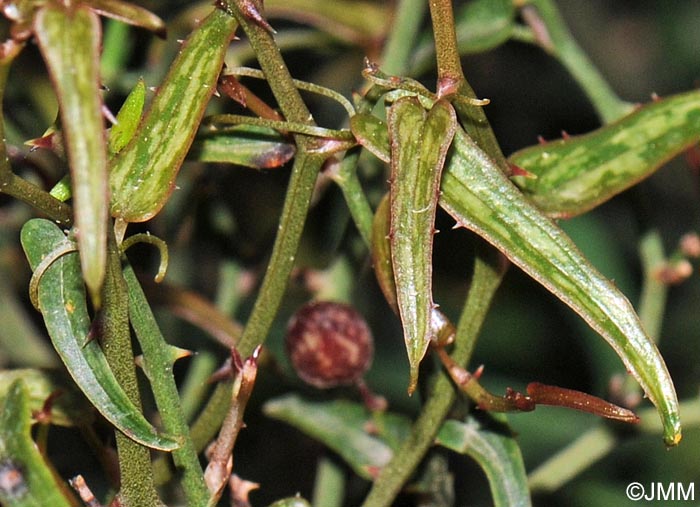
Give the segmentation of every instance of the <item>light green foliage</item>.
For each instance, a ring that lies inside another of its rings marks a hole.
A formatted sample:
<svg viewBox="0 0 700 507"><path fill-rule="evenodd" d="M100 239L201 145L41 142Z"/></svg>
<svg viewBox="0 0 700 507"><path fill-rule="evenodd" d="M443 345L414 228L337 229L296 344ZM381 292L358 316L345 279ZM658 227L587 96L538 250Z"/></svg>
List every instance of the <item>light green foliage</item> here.
<svg viewBox="0 0 700 507"><path fill-rule="evenodd" d="M178 445L172 440L157 433L127 396L117 381L108 365L97 340L89 340L89 333L91 328L77 253L67 253L56 260L41 273L38 288L38 302L45 324L56 350L75 382L92 404L113 424L129 437L143 444L158 449L171 450ZM32 268L36 269L44 258L57 248L63 246L70 241L56 225L46 219L32 219L26 223L22 230L22 245Z"/></svg>

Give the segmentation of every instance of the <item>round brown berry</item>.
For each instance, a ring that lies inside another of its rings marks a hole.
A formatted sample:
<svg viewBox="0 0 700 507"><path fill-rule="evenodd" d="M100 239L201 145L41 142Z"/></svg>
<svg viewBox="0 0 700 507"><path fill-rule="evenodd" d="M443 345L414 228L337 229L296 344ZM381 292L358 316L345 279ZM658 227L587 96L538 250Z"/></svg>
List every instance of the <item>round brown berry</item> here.
<svg viewBox="0 0 700 507"><path fill-rule="evenodd" d="M371 332L363 317L349 305L335 302L311 302L300 308L289 322L285 340L287 353L299 377L306 382L319 388L325 388L353 384L360 380L371 364L373 351L373 341Z"/></svg>

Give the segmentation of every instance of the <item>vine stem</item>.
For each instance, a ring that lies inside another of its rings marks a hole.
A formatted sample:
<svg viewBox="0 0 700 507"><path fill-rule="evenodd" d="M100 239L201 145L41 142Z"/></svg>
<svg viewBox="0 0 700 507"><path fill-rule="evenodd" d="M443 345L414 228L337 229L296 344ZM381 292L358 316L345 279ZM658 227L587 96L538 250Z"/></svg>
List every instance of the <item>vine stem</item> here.
<svg viewBox="0 0 700 507"><path fill-rule="evenodd" d="M412 42L417 40L418 32L425 13L425 0L400 0L394 12L394 18L392 28L388 36L387 42L383 49L381 60L384 72L391 75L404 75L408 68L409 59L414 46Z"/></svg>
<svg viewBox="0 0 700 507"><path fill-rule="evenodd" d="M182 484L189 506L205 506L210 496L205 482L197 451L191 438L188 425L182 410L179 394L173 375L173 365L178 356L177 351L166 342L160 330L139 282L131 266L126 262L122 270L128 293L128 305L130 321L140 344L143 356L142 366L151 384L154 397L165 431L179 439L180 446L172 451L173 461L182 472Z"/></svg>
<svg viewBox="0 0 700 507"><path fill-rule="evenodd" d="M479 99L469 84L464 75L458 48L454 22L454 17L451 0L429 0L430 11L435 42L438 76L438 96L454 94L472 99ZM510 169L487 118L483 107L472 105L469 101L455 100L453 104L462 126L469 135L496 163L504 173L509 174Z"/></svg>
<svg viewBox="0 0 700 507"><path fill-rule="evenodd" d="M316 178L326 155L310 153L318 141L307 136L296 134L294 138L297 145L297 151L272 253L259 293L237 348L243 358L251 355L256 346L263 343L279 307L293 266ZM231 3L230 8L247 35L283 114L287 120L315 126L312 117L298 91L270 31L245 15L239 0Z"/></svg>
<svg viewBox="0 0 700 507"><path fill-rule="evenodd" d="M317 175L327 155L309 152L316 148L318 141L305 135L294 134L297 150L272 253L259 293L242 335L236 347L241 356L249 357L256 347L264 342L282 300L294 262ZM235 16L248 37L271 89L285 118L291 121L315 126L313 119L303 100L272 36L268 29L247 17L239 4L241 0L227 4L227 10ZM231 397L231 383L225 382L219 384L192 428L195 445L208 441L214 436L227 412Z"/></svg>
<svg viewBox="0 0 700 507"><path fill-rule="evenodd" d="M103 305L98 322L102 323L103 335L101 339L102 347L106 358L119 383L136 406L141 407L141 398L134 363L127 301L129 297L121 269L121 255L112 231L108 234L108 259L103 289ZM149 506L159 506L159 500L155 487L149 449L131 440L121 433L116 432L116 441L118 453L121 486L119 493L120 502L126 507Z"/></svg>

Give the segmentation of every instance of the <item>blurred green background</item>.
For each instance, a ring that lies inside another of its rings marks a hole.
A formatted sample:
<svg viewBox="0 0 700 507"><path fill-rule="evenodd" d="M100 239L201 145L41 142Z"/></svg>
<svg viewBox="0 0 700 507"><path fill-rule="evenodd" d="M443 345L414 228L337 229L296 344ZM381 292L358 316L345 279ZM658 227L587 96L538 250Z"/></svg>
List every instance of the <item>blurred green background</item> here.
<svg viewBox="0 0 700 507"><path fill-rule="evenodd" d="M270 353L257 383L235 454L235 473L262 486L250 497L257 506L297 492L310 498L318 457L333 455L302 434L261 414L261 404L270 397L297 389L317 398L358 397L351 389L319 394L301 385L284 358L282 343L286 321L297 307L313 296L308 280L320 283L321 294L352 301L368 319L376 336L376 357L367 383L388 398L391 409L415 415L419 396L406 396L408 370L399 323L383 300L374 280L368 257L336 187L321 188L306 229L297 271L268 342ZM181 172L177 191L159 218L140 227L165 239L171 248L171 266L166 280L210 298L243 323L255 297L239 288L262 273L273 240L289 169L258 171L234 167L188 164ZM485 364L483 383L497 393L509 386L520 390L534 380L606 396L611 377L625 370L611 349L562 303L513 267L502 285L480 339L470 369ZM564 1L556 2L576 38L622 99L646 103L653 92L661 96L696 88L700 74L700 2L690 1ZM540 49L520 42L509 42L493 50L463 57L465 73L478 96L492 99L486 111L505 154L535 143L539 134L547 139L586 132L600 125L584 94L563 67ZM560 223L594 264L637 303L642 277L638 249L641 236L656 228L670 254L683 233L699 230L700 188L699 169L680 156L646 181L582 217ZM633 505L624 495L627 483L700 481L700 428L686 428L681 446L667 452L659 435L626 434L614 451L557 491L532 497L535 506ZM33 214L27 207L0 195L1 339L0 366L49 365L56 359L21 346L29 334L46 343L38 314L29 306L26 288L30 273L18 246L18 227ZM28 153L22 142L41 135L56 116L55 102L36 48L29 45L13 68L4 106L15 171L49 188L61 176L62 166L47 153ZM660 346L682 400L697 397L700 383L700 321L697 310L700 299L700 278L696 272L685 283L670 290ZM143 74L149 86L156 86L176 48L175 39L185 35L192 23L187 2L153 2L142 3L165 19L171 30L166 43L131 29L119 72L109 77L107 100L116 109L136 77ZM361 86L362 59L372 46L357 47L325 35L311 47L300 46L285 52L293 76L349 94ZM529 472L598 422L592 415L542 407L533 413L509 415ZM451 219L441 214L434 252L436 301L454 321L458 318L470 273L472 234L451 230ZM105 486L89 449L75 430L52 428L48 442L61 477L82 473L98 492ZM489 487L482 472L466 458L449 455L460 507L490 505ZM179 320L164 308L159 314L168 341L223 360L227 353L202 331ZM315 96L308 101L320 125L341 127L342 110ZM362 174L372 199L380 197L386 176L367 163ZM370 484L349 474L346 506L359 505ZM282 19L273 22L281 40L293 33L308 34L307 25ZM130 256L144 270L153 271L153 252L139 246ZM245 41L233 43L232 62L245 57ZM428 72L417 77L432 88L435 77ZM413 498L399 499L395 505L414 505ZM231 105L217 101L213 108L230 109ZM183 375L191 361L177 363ZM263 86L255 89L269 98Z"/></svg>

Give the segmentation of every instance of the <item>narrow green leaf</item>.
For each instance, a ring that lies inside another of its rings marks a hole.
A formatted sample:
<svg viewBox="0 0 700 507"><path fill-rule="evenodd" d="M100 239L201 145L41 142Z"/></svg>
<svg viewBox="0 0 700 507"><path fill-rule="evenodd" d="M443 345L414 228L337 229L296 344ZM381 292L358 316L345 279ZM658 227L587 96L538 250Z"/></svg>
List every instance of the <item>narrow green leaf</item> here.
<svg viewBox="0 0 700 507"><path fill-rule="evenodd" d="M458 224L476 232L503 252L510 260L543 285L575 311L608 342L643 388L648 398L656 405L664 426L664 439L667 445L676 445L681 439L680 419L677 398L673 384L665 364L653 341L646 334L631 304L615 285L605 278L586 260L566 234L523 196L494 163L462 130L458 130L453 142L454 150L451 159L443 174L441 204L455 219Z"/></svg>
<svg viewBox="0 0 700 507"><path fill-rule="evenodd" d="M182 351L178 352L165 341L148 301L132 267L125 262L123 272L128 293L129 319L143 352L141 365L151 384L154 397L163 426L168 433L179 436L179 446L171 452L173 461L181 475L181 482L188 505L203 505L210 496L194 444L182 409L180 397L173 374L173 365Z"/></svg>
<svg viewBox="0 0 700 507"><path fill-rule="evenodd" d="M18 379L10 385L6 396L0 408L0 489L0 504L6 507L70 507L74 503L65 497L57 481L56 475L45 461L31 437L31 415L29 401L24 383Z"/></svg>
<svg viewBox="0 0 700 507"><path fill-rule="evenodd" d="M484 471L488 479L495 507L527 507L531 505L526 473L521 453L518 445L511 436L495 432L482 427L475 420L471 419L465 423L454 420L446 420L437 436L436 443L459 453L468 455L474 459Z"/></svg>
<svg viewBox="0 0 700 507"><path fill-rule="evenodd" d="M189 153L188 158L204 162L235 164L256 169L266 169L280 167L291 159L296 151L295 146L276 131L263 127L247 125L241 125L225 130L202 134L195 140Z"/></svg>
<svg viewBox="0 0 700 507"><path fill-rule="evenodd" d="M133 137L138 127L142 115L146 94L146 87L143 79L139 79L134 87L129 94L116 116L117 123L111 129L109 133L108 144L110 153L115 154L121 151L129 142Z"/></svg>
<svg viewBox="0 0 700 507"><path fill-rule="evenodd" d="M437 208L441 174L445 158L456 129L456 116L452 107L447 101L437 101L428 113L416 98L403 98L393 103L388 114L388 126L391 143L391 221L390 242L398 308L402 323L410 367L409 394L416 388L419 364L425 354L432 337L431 317L434 306L432 295L432 251L435 215Z"/></svg>
<svg viewBox="0 0 700 507"><path fill-rule="evenodd" d="M530 172L534 177L517 176L512 179L536 205L550 217L571 217L587 211L649 176L670 159L686 150L700 140L700 91L692 91L653 102L640 108L616 122L584 135L553 141L523 149L511 155L509 162Z"/></svg>
<svg viewBox="0 0 700 507"><path fill-rule="evenodd" d="M55 425L70 426L85 424L92 421L94 412L84 398L77 393L74 389L59 379L58 375L37 369L24 368L0 371L0 402L7 396L13 383L19 379L23 382L27 392L29 405L32 412L37 412L42 410L46 401L53 395L58 394L51 402L50 422Z"/></svg>
<svg viewBox="0 0 700 507"><path fill-rule="evenodd" d="M372 479L372 473L387 464L392 457L395 447L407 433L410 427L410 420L401 416L390 414L383 414L382 427L385 431L384 435L369 434L365 429L372 420L372 415L364 406L343 400L337 400L329 402L313 402L305 400L297 395L291 394L268 401L264 406L264 413L270 417L286 422L308 435L323 443L343 458L357 474L368 479Z"/></svg>
<svg viewBox="0 0 700 507"><path fill-rule="evenodd" d="M174 187L177 174L196 133L210 97L214 91L229 41L233 36L237 24L234 18L216 8L192 33L183 45L131 142L112 160L110 176L112 195L111 210L113 215L127 222L138 222L148 220L160 211Z"/></svg>
<svg viewBox="0 0 700 507"><path fill-rule="evenodd" d="M40 8L35 17L34 26L35 35L50 74L59 102L62 131L69 162L73 192L75 216L82 272L94 304L100 307L100 292L106 267L106 244L108 221L107 161L105 131L101 112L102 100L100 94L99 61L101 30L98 15L86 7L73 5L67 6L59 2L51 2Z"/></svg>
<svg viewBox="0 0 700 507"><path fill-rule="evenodd" d="M47 330L54 346L76 384L100 413L128 437L146 446L163 450L171 450L177 447L177 443L163 435L159 435L131 401L118 383L108 365L97 340L88 341L90 322L77 254L69 253L59 258L47 268L41 277L38 288L38 300ZM57 225L45 219L32 219L25 224L21 232L21 242L33 271L46 256L69 241Z"/></svg>

